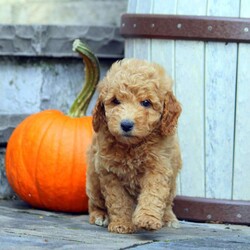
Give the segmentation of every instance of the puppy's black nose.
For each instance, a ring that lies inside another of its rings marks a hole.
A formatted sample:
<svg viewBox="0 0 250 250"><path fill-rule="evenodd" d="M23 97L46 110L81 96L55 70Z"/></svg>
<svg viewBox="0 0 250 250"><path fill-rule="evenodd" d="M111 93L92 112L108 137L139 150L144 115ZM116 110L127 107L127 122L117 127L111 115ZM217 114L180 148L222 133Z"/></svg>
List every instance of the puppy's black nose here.
<svg viewBox="0 0 250 250"><path fill-rule="evenodd" d="M122 120L120 125L122 129L124 132L128 132L132 130L134 126L134 122L130 120Z"/></svg>

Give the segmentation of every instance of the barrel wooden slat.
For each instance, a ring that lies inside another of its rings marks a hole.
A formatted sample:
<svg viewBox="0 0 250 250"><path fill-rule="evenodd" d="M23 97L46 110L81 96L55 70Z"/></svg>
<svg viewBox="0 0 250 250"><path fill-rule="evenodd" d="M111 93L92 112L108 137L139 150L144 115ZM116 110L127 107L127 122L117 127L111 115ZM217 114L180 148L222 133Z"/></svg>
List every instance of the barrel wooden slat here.
<svg viewBox="0 0 250 250"><path fill-rule="evenodd" d="M250 114L250 76L249 72L250 58L250 45L246 43L232 42L214 42L214 39L206 41L186 41L178 39L159 39L130 38L126 35L125 56L140 58L160 63L167 71L175 82L174 92L182 104L183 110L178 129L183 157L183 169L178 180L178 195L223 199L235 199L250 200L250 170L248 157L250 153L250 119L247 114ZM205 16L204 21L212 17L214 21L230 18L230 25L235 22L236 26L246 24L244 31L247 36L250 31L249 22L245 19L241 22L240 18L250 18L250 0L192 0L175 0L171 1L161 0L129 0L128 12L132 14L153 14L171 15L192 16L202 20L201 16ZM237 37L242 35L242 25L240 34L237 29L224 31L228 36L231 31Z"/></svg>
<svg viewBox="0 0 250 250"><path fill-rule="evenodd" d="M250 75L249 71L250 67L250 46L247 44L239 44L238 63L237 89L236 108L236 116L235 139L235 147L234 164L233 187L233 199L250 200L250 163L249 159L250 155L250 94ZM246 0L241 0L241 8L240 12L242 17L250 17L250 1Z"/></svg>

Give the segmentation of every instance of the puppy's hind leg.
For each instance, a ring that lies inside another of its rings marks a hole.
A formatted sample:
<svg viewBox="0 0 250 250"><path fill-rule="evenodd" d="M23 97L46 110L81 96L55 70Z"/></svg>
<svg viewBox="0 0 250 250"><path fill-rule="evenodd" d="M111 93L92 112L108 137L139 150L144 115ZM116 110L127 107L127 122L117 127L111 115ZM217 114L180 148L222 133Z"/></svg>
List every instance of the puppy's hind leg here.
<svg viewBox="0 0 250 250"><path fill-rule="evenodd" d="M87 172L87 194L89 198L89 204L88 208L89 212L89 220L90 224L95 224L99 226L102 226L107 227L109 223L109 221L107 211L105 204L105 201L102 195L100 188L100 182L98 174L94 171L94 167L90 161L89 166Z"/></svg>
<svg viewBox="0 0 250 250"><path fill-rule="evenodd" d="M165 226L173 228L180 228L179 222L174 213L172 209L172 205L168 205L165 210L164 216L163 217L163 221L165 225Z"/></svg>
<svg viewBox="0 0 250 250"><path fill-rule="evenodd" d="M107 227L109 223L109 220L108 215L106 210L104 209L99 208L92 203L93 202L89 200L89 220L90 224L94 224L100 226Z"/></svg>

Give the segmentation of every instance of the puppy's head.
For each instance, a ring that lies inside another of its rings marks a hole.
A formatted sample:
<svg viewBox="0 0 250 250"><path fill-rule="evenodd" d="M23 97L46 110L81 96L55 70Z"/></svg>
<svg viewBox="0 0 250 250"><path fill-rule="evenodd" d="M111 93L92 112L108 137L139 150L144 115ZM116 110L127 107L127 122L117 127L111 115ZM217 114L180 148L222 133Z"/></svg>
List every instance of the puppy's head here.
<svg viewBox="0 0 250 250"><path fill-rule="evenodd" d="M170 135L174 133L181 110L180 105L172 93L172 83L170 79L159 65L136 59L124 59L124 60L114 63L104 79L100 83L98 87L100 94L93 112L93 127L97 133L103 125L118 141L128 144L136 144L144 139L154 131L159 131L161 135Z"/></svg>

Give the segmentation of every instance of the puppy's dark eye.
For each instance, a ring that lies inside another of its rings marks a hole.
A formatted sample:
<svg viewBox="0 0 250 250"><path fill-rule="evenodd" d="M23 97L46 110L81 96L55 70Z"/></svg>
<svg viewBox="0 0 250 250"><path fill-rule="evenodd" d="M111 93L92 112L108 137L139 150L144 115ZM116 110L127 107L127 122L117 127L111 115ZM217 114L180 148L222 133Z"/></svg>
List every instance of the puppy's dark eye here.
<svg viewBox="0 0 250 250"><path fill-rule="evenodd" d="M115 97L112 101L113 104L118 105L120 104L120 101L116 98Z"/></svg>
<svg viewBox="0 0 250 250"><path fill-rule="evenodd" d="M145 101L141 101L140 103L142 106L147 108L151 107L152 104L151 104L150 100L143 100Z"/></svg>

